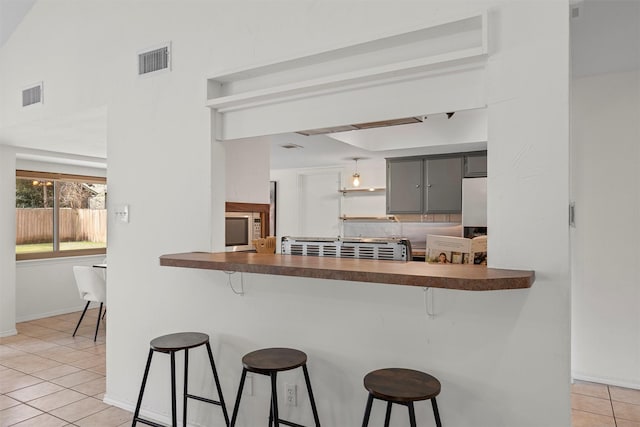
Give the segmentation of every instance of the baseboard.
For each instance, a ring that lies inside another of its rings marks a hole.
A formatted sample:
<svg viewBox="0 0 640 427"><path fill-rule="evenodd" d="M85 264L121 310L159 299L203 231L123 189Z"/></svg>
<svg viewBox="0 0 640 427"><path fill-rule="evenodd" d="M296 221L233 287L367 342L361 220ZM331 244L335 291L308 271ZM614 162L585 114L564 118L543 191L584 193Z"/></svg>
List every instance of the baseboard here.
<svg viewBox="0 0 640 427"><path fill-rule="evenodd" d="M141 408L140 416L146 419L156 422L162 423L166 425L171 425L172 423L170 416L151 411ZM122 409L128 411L132 413L135 411L135 405L116 399L112 399L106 393L102 401L105 403ZM187 423L187 426L192 427L205 427L200 424Z"/></svg>
<svg viewBox="0 0 640 427"><path fill-rule="evenodd" d="M16 323L25 322L59 315L72 313L84 310L84 303L77 307L61 309L48 312L44 313L33 314L25 316L21 316L16 318ZM95 303L91 303L89 307L90 309L99 307L99 304Z"/></svg>
<svg viewBox="0 0 640 427"><path fill-rule="evenodd" d="M17 335L18 331L14 328L9 330L0 332L0 337L6 337L10 336Z"/></svg>
<svg viewBox="0 0 640 427"><path fill-rule="evenodd" d="M172 423L171 417L141 408L140 415L144 418L148 418L149 420L165 424L166 425L171 425ZM123 409L132 413L135 411L135 405L115 399L110 398L106 393L102 401L105 403Z"/></svg>
<svg viewBox="0 0 640 427"><path fill-rule="evenodd" d="M597 383L620 387L640 390L640 383L628 381L622 381L615 379L607 378L585 375L577 373L572 373L572 379Z"/></svg>
<svg viewBox="0 0 640 427"><path fill-rule="evenodd" d="M110 398L108 394L105 394L103 398L103 402L109 405L115 406L130 412L134 412L135 408L136 407L132 404L127 403L117 399L114 399Z"/></svg>

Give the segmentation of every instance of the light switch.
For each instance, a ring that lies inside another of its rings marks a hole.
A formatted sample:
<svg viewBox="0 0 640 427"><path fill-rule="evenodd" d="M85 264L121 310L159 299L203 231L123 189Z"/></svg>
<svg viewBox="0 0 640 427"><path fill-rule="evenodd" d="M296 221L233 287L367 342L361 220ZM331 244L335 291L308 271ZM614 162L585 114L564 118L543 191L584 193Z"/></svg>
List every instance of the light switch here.
<svg viewBox="0 0 640 427"><path fill-rule="evenodd" d="M114 212L117 219L121 222L128 223L129 221L129 206L127 205L120 205L115 208L115 212Z"/></svg>

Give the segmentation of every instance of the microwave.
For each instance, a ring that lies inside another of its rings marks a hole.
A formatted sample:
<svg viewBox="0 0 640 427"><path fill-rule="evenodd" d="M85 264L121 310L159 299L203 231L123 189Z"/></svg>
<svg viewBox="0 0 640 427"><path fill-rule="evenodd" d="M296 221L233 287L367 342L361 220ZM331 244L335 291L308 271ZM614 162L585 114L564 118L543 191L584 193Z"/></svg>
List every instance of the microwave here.
<svg viewBox="0 0 640 427"><path fill-rule="evenodd" d="M225 243L226 251L245 251L256 250L252 242L256 239L262 238L262 222L260 213L256 212L225 212Z"/></svg>

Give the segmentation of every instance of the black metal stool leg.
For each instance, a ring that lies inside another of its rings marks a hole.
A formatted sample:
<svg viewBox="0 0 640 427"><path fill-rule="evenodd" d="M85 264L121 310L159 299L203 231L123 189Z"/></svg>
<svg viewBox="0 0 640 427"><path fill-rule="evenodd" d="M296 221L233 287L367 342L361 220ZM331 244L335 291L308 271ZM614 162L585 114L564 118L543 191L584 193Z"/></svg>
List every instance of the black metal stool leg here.
<svg viewBox="0 0 640 427"><path fill-rule="evenodd" d="M389 427L390 419L392 408L392 402L388 400L387 405L385 417L384 427Z"/></svg>
<svg viewBox="0 0 640 427"><path fill-rule="evenodd" d="M269 418L269 422L268 426L271 427L272 427L273 423L273 399L271 399L270 406Z"/></svg>
<svg viewBox="0 0 640 427"><path fill-rule="evenodd" d="M279 427L279 417L277 399L277 372L272 372L270 375L271 379L272 397L273 418L274 420L274 427Z"/></svg>
<svg viewBox="0 0 640 427"><path fill-rule="evenodd" d="M170 354L171 366L171 387L172 409L172 427L177 427L177 420L176 389L176 383L175 360L175 352L171 350Z"/></svg>
<svg viewBox="0 0 640 427"><path fill-rule="evenodd" d="M183 427L187 427L187 405L188 407L187 398L188 394L187 389L188 391L188 364L189 356L188 358L189 349L185 349L184 364L184 382L183 405Z"/></svg>
<svg viewBox="0 0 640 427"><path fill-rule="evenodd" d="M313 393L309 376L308 371L306 364L302 366L309 396L313 414L316 427L320 427L319 417L318 414Z"/></svg>
<svg viewBox="0 0 640 427"><path fill-rule="evenodd" d="M364 416L363 420L362 427L367 427L369 422L370 415L373 401L373 395L369 394L367 402Z"/></svg>
<svg viewBox="0 0 640 427"><path fill-rule="evenodd" d="M222 391L217 371L214 361L212 351L209 343L207 341L206 346L210 363L212 370L217 390L220 403L223 413L226 425L227 427L230 424L228 414L224 400Z"/></svg>
<svg viewBox="0 0 640 427"><path fill-rule="evenodd" d="M87 301L87 302L79 320L72 336L75 337L76 334L81 322L83 319L90 303L90 301Z"/></svg>
<svg viewBox="0 0 640 427"><path fill-rule="evenodd" d="M441 420L440 421L439 411L437 405L436 399L434 396L431 400L432 405L435 419L437 427L442 427Z"/></svg>
<svg viewBox="0 0 640 427"><path fill-rule="evenodd" d="M100 304L98 317L96 327L94 338L94 342L96 341L99 327L101 315L102 313L103 303L101 302Z"/></svg>
<svg viewBox="0 0 640 427"><path fill-rule="evenodd" d="M241 398L242 393L246 376L247 372L246 368L243 368L243 372L242 373L239 387L232 417L230 424L230 427L234 427L235 425L237 415Z"/></svg>
<svg viewBox="0 0 640 427"><path fill-rule="evenodd" d="M143 377L138 399L132 422L132 427L136 426L137 420L140 410L144 392L146 385L147 380L151 362L154 350L150 348L147 361Z"/></svg>
<svg viewBox="0 0 640 427"><path fill-rule="evenodd" d="M409 402L407 406L408 406L409 411L410 425L412 427L417 427L416 422L414 406L413 402Z"/></svg>

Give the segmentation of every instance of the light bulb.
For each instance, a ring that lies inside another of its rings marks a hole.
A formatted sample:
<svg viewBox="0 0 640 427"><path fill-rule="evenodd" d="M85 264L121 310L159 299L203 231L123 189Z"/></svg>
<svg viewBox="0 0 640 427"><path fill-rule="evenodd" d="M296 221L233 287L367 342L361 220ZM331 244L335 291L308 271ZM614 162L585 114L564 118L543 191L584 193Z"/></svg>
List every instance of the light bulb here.
<svg viewBox="0 0 640 427"><path fill-rule="evenodd" d="M352 183L354 187L359 187L360 183L360 176L358 173L354 173L353 175L353 179Z"/></svg>

